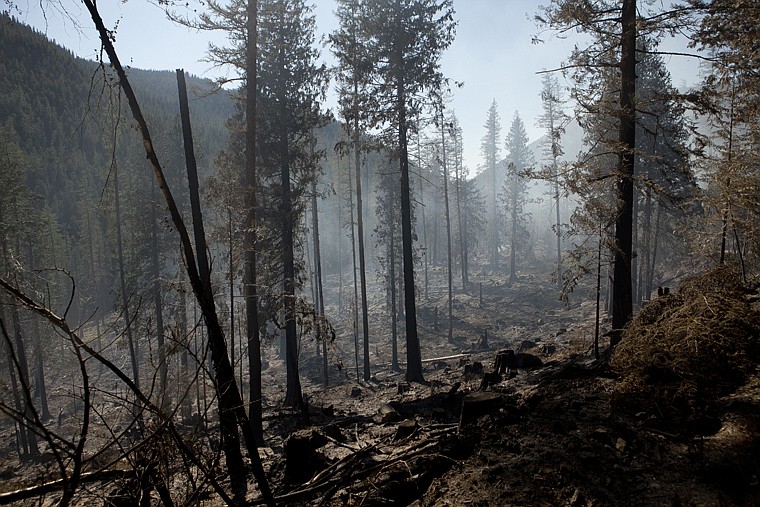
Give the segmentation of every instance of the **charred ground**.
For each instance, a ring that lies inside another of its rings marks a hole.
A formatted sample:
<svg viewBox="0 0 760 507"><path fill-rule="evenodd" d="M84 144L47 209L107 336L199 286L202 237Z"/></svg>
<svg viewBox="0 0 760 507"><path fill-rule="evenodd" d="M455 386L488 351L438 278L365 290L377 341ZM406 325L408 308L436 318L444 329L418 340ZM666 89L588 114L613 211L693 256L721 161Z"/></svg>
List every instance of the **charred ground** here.
<svg viewBox="0 0 760 507"><path fill-rule="evenodd" d="M757 374L758 293L737 282L722 293L710 279L695 279L667 300L653 300L624 336L636 354L623 348L596 361L592 354L595 306L590 303L559 303L550 282L526 275L513 284L487 273L480 298L480 285L455 297L455 341L447 342L446 297L431 294L419 309L426 385L405 382L403 372L390 371L390 340L380 300L369 309L373 320L372 377L368 382L356 380L352 341L341 331L330 352L330 386L323 387L322 363L310 342L303 342L301 366L309 414L281 409L284 368L272 345L265 353L265 421L266 447L260 450L269 478L282 505L757 505L760 501L760 378ZM97 465L122 472L95 487L87 484L80 493L80 504L126 502L136 500L128 459L109 463L107 452L90 460L90 471ZM43 482L56 475L49 464L19 464L9 458L2 464L5 491ZM705 364L701 356L686 359L664 338L685 327L689 331L673 343L692 340L691 349L706 348L711 388L700 390L682 364ZM544 366L502 375L492 375L497 352L508 348L539 358ZM712 336L722 336L722 346L744 329L743 347L714 351ZM679 358L668 371L662 354ZM55 502L56 492L38 498L42 504ZM194 499L207 506L219 501L212 497ZM488 348L482 348L482 336L488 331ZM253 486L248 500L259 503ZM75 421L61 421L62 432ZM107 441L109 433L90 437ZM219 463L219 479L224 481L223 465ZM701 310L687 306L702 301ZM402 368L404 346L400 344Z"/></svg>

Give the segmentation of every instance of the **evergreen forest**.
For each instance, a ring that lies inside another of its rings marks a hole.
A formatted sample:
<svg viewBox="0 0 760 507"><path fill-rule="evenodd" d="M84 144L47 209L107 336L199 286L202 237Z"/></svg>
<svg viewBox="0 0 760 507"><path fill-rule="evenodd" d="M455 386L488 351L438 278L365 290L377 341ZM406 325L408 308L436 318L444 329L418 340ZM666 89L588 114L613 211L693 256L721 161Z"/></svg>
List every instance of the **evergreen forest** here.
<svg viewBox="0 0 760 507"><path fill-rule="evenodd" d="M519 110L504 115L496 99L482 112L478 161L466 160L464 129L452 100L464 85L444 73L441 59L458 41L457 0L331 0L336 27L319 39L315 7L309 0L208 0L193 11L181 2L157 2L173 22L199 33L226 33L226 45L211 44L199 59L234 71L235 79L203 79L183 71L134 69L119 51L118 33L140 27L110 28L93 0L76 5L99 36L99 59L85 60L19 20L24 5L8 0L0 14L0 432L0 505L572 505L757 505L760 501L760 199L760 3L754 0L681 0L672 2L547 0L528 14L536 28L533 44L577 36L551 69L539 69L537 139ZM678 87L669 74L673 57L692 62L699 82ZM74 13L65 0L38 6Z"/></svg>

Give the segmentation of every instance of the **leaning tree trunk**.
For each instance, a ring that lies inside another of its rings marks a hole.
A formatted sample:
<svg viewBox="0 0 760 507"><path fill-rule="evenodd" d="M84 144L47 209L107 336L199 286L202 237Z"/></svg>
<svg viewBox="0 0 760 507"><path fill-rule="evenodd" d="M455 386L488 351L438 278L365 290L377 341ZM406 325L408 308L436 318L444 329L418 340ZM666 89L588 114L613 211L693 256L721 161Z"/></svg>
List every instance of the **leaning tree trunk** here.
<svg viewBox="0 0 760 507"><path fill-rule="evenodd" d="M174 225L179 235L188 275L196 297L200 305L209 330L209 341L215 363L220 407L224 410L234 410L244 435L253 471L265 502L269 505L275 504L254 440L254 436L243 407L239 391L232 374L232 370L226 351L226 345L216 312L210 284L204 284L199 272L187 229L168 185L153 145L149 130L130 83L114 49L111 38L95 5L92 0L83 1L94 22L104 49L119 78L119 83L127 98L129 106L141 134L146 154L159 187L165 199Z"/></svg>
<svg viewBox="0 0 760 507"><path fill-rule="evenodd" d="M159 363L159 407L165 410L167 407L167 392L168 368L164 332L162 297L160 279L159 247L158 236L158 217L156 211L157 205L155 193L155 182L152 183L151 190L152 211L151 230L152 241L151 254L151 259L153 275L153 289L156 330L156 336L158 349Z"/></svg>
<svg viewBox="0 0 760 507"><path fill-rule="evenodd" d="M209 338L209 345L212 350L212 361L219 383L219 410L221 441L223 447L232 490L236 501L244 501L247 489L245 467L241 452L239 436L234 408L227 404L225 399L226 391L230 390L230 384L235 384L234 371L228 357L222 331L218 321L213 322L205 317ZM184 72L177 69L177 77L179 92L180 112L183 134L188 182L199 275L204 295L213 301L210 273L210 267L206 251L205 236L201 211L196 161L194 151ZM226 378L220 379L219 367L224 368ZM212 338L212 333L219 334ZM221 352L223 357L217 356Z"/></svg>

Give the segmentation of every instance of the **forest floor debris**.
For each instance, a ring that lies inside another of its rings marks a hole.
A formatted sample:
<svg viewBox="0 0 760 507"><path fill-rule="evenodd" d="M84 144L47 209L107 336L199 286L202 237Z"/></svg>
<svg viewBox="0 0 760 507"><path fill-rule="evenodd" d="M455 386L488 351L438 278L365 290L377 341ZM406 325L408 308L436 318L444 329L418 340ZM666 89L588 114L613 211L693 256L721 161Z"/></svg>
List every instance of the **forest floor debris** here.
<svg viewBox="0 0 760 507"><path fill-rule="evenodd" d="M445 311L440 312L437 332L432 321L421 319L425 385L405 382L403 373L390 370L390 335L373 335L371 380L357 380L351 341L335 343L331 353L330 386L322 386L322 361L314 358L316 348L305 344L302 356L303 386L309 409L307 421L300 412L279 408L284 368L272 351L267 355L265 429L267 447L259 453L281 504L338 506L407 505L421 506L498 505L640 506L653 505L760 505L760 377L755 369L747 367L739 383L715 393L710 415L715 422L710 431L694 432L692 427L667 418L667 410L653 402L636 410L620 402L621 369L593 358L593 304L567 305L551 299L532 298L529 283L501 284L498 277L491 277L481 305L479 295L458 298L459 314L466 325L455 327L454 342L447 341ZM0 464L0 476L24 485L56 475L49 468L7 460ZM494 373L498 352L509 349L540 358L541 367ZM757 312L759 300L754 293L739 296L748 304L740 311ZM655 300L639 314L641 320L661 305L676 308L665 300ZM82 493L80 505L102 497L103 489ZM489 348L478 347L479 337L488 329ZM421 314L435 316L435 297L426 311ZM249 501L259 503L255 488L250 487ZM40 504L55 503L55 494L48 494ZM202 505L217 505L215 498L203 498ZM544 285L540 291L546 295L553 289ZM404 347L399 345L402 368ZM128 465L120 461L112 469Z"/></svg>

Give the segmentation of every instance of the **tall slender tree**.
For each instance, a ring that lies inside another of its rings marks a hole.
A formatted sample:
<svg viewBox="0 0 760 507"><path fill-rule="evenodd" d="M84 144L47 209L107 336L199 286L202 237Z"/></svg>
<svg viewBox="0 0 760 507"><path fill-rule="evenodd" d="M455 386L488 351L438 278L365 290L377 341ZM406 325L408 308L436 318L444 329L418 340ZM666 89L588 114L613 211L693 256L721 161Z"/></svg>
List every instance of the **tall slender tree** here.
<svg viewBox="0 0 760 507"><path fill-rule="evenodd" d="M277 214L271 218L279 237L279 257L282 268L282 325L285 329L287 381L285 403L290 406L302 406L303 402L298 369L298 340L295 303L297 279L295 240L296 229L305 211L305 200L312 179L316 177L318 153L312 154L310 148L310 137L313 128L323 125L324 118L319 111L319 99L324 93L325 69L316 64L318 53L314 46L315 20L310 7L302 0L260 0L259 27L258 103L259 149L263 174L277 204Z"/></svg>
<svg viewBox="0 0 760 507"><path fill-rule="evenodd" d="M599 90L598 81L606 69L616 68L619 94L617 113L618 121L617 143L615 150L618 156L615 191L618 203L615 225L612 328L621 329L630 320L632 313L633 203L633 188L635 145L635 99L636 77L637 1L633 0L624 0L620 3L606 0L587 5L588 8L578 9L572 0L553 0L548 6L542 7L536 19L551 29L562 30L572 27L590 36L593 43L586 47L576 47L571 54L569 68L573 69L573 77L576 81L574 96L581 106L588 105L588 94ZM619 339L619 333L614 333L611 340L613 346Z"/></svg>
<svg viewBox="0 0 760 507"><path fill-rule="evenodd" d="M449 162L447 154L447 134L450 134L449 127L446 121L443 100L438 103L437 114L437 120L440 136L440 163L442 171L443 192L444 204L444 215L446 226L447 256L447 287L448 291L447 304L447 308L448 320L447 318L448 341L453 343L453 277L452 234L449 191L449 183L450 179L449 166Z"/></svg>
<svg viewBox="0 0 760 507"><path fill-rule="evenodd" d="M420 100L430 96L430 92L440 93L445 84L440 68L441 53L453 42L455 25L451 0L365 0L359 14L360 28L368 62L373 62L370 93L378 98L380 107L370 112L373 123L386 129L386 134L393 139L401 177L401 199L405 317L407 349L407 366L406 377L408 381L424 382L417 325L412 226L412 211L408 143L409 119L415 117Z"/></svg>
<svg viewBox="0 0 760 507"><path fill-rule="evenodd" d="M563 99L558 79L550 74L545 74L542 79L542 86L541 97L543 112L539 119L539 125L546 130L546 140L544 154L548 163L548 173L546 177L550 185L556 219L554 224L556 240L556 280L560 291L562 287L562 233L561 210L561 187L559 162L564 153L561 142L561 138L565 131L565 126L568 120L563 110Z"/></svg>
<svg viewBox="0 0 760 507"><path fill-rule="evenodd" d="M247 0L246 31L247 39L245 56L246 88L246 112L245 161L244 186L246 190L245 201L247 212L244 237L244 276L243 280L246 312L246 333L248 349L249 383L249 400L248 409L249 419L258 443L263 444L264 436L263 429L262 370L257 273L256 235L257 221L257 166L256 158L257 148L258 32L258 0Z"/></svg>
<svg viewBox="0 0 760 507"><path fill-rule="evenodd" d="M498 265L499 235L497 200L497 190L499 186L497 175L497 167L500 157L500 149L501 127L497 103L494 99L488 111L485 126L486 132L481 141L481 151L485 163L483 171L489 173L490 189L488 228L488 249L491 269L496 269Z"/></svg>
<svg viewBox="0 0 760 507"><path fill-rule="evenodd" d="M508 218L510 237L510 281L517 281L517 259L518 251L527 252L529 234L526 224L527 220L525 208L528 182L525 176L535 165L534 157L528 146L528 139L524 124L518 112L516 111L506 139L506 148L509 153L507 159L509 163L507 171L507 179L504 184L505 191L503 196L508 214Z"/></svg>
<svg viewBox="0 0 760 507"><path fill-rule="evenodd" d="M454 200L456 208L456 220L462 284L462 289L466 292L469 284L468 269L468 255L465 238L466 238L465 222L463 218L462 191L463 181L465 178L465 169L463 166L463 141L462 130L455 112L452 111L450 118L450 129L453 145L454 169Z"/></svg>
<svg viewBox="0 0 760 507"><path fill-rule="evenodd" d="M361 291L361 298L357 303L361 304L363 346L363 377L365 381L370 379L369 337L364 224L363 201L361 170L361 153L368 148L362 141L364 131L367 127L367 110L373 107L374 96L368 92L370 70L369 59L365 53L366 48L362 43L359 20L359 14L362 4L360 0L339 0L336 15L341 27L330 35L331 48L338 60L337 77L338 75L341 114L345 120L344 124L351 140L351 147L353 151L353 171L355 178L357 235L355 244L358 248L359 262L358 266Z"/></svg>

